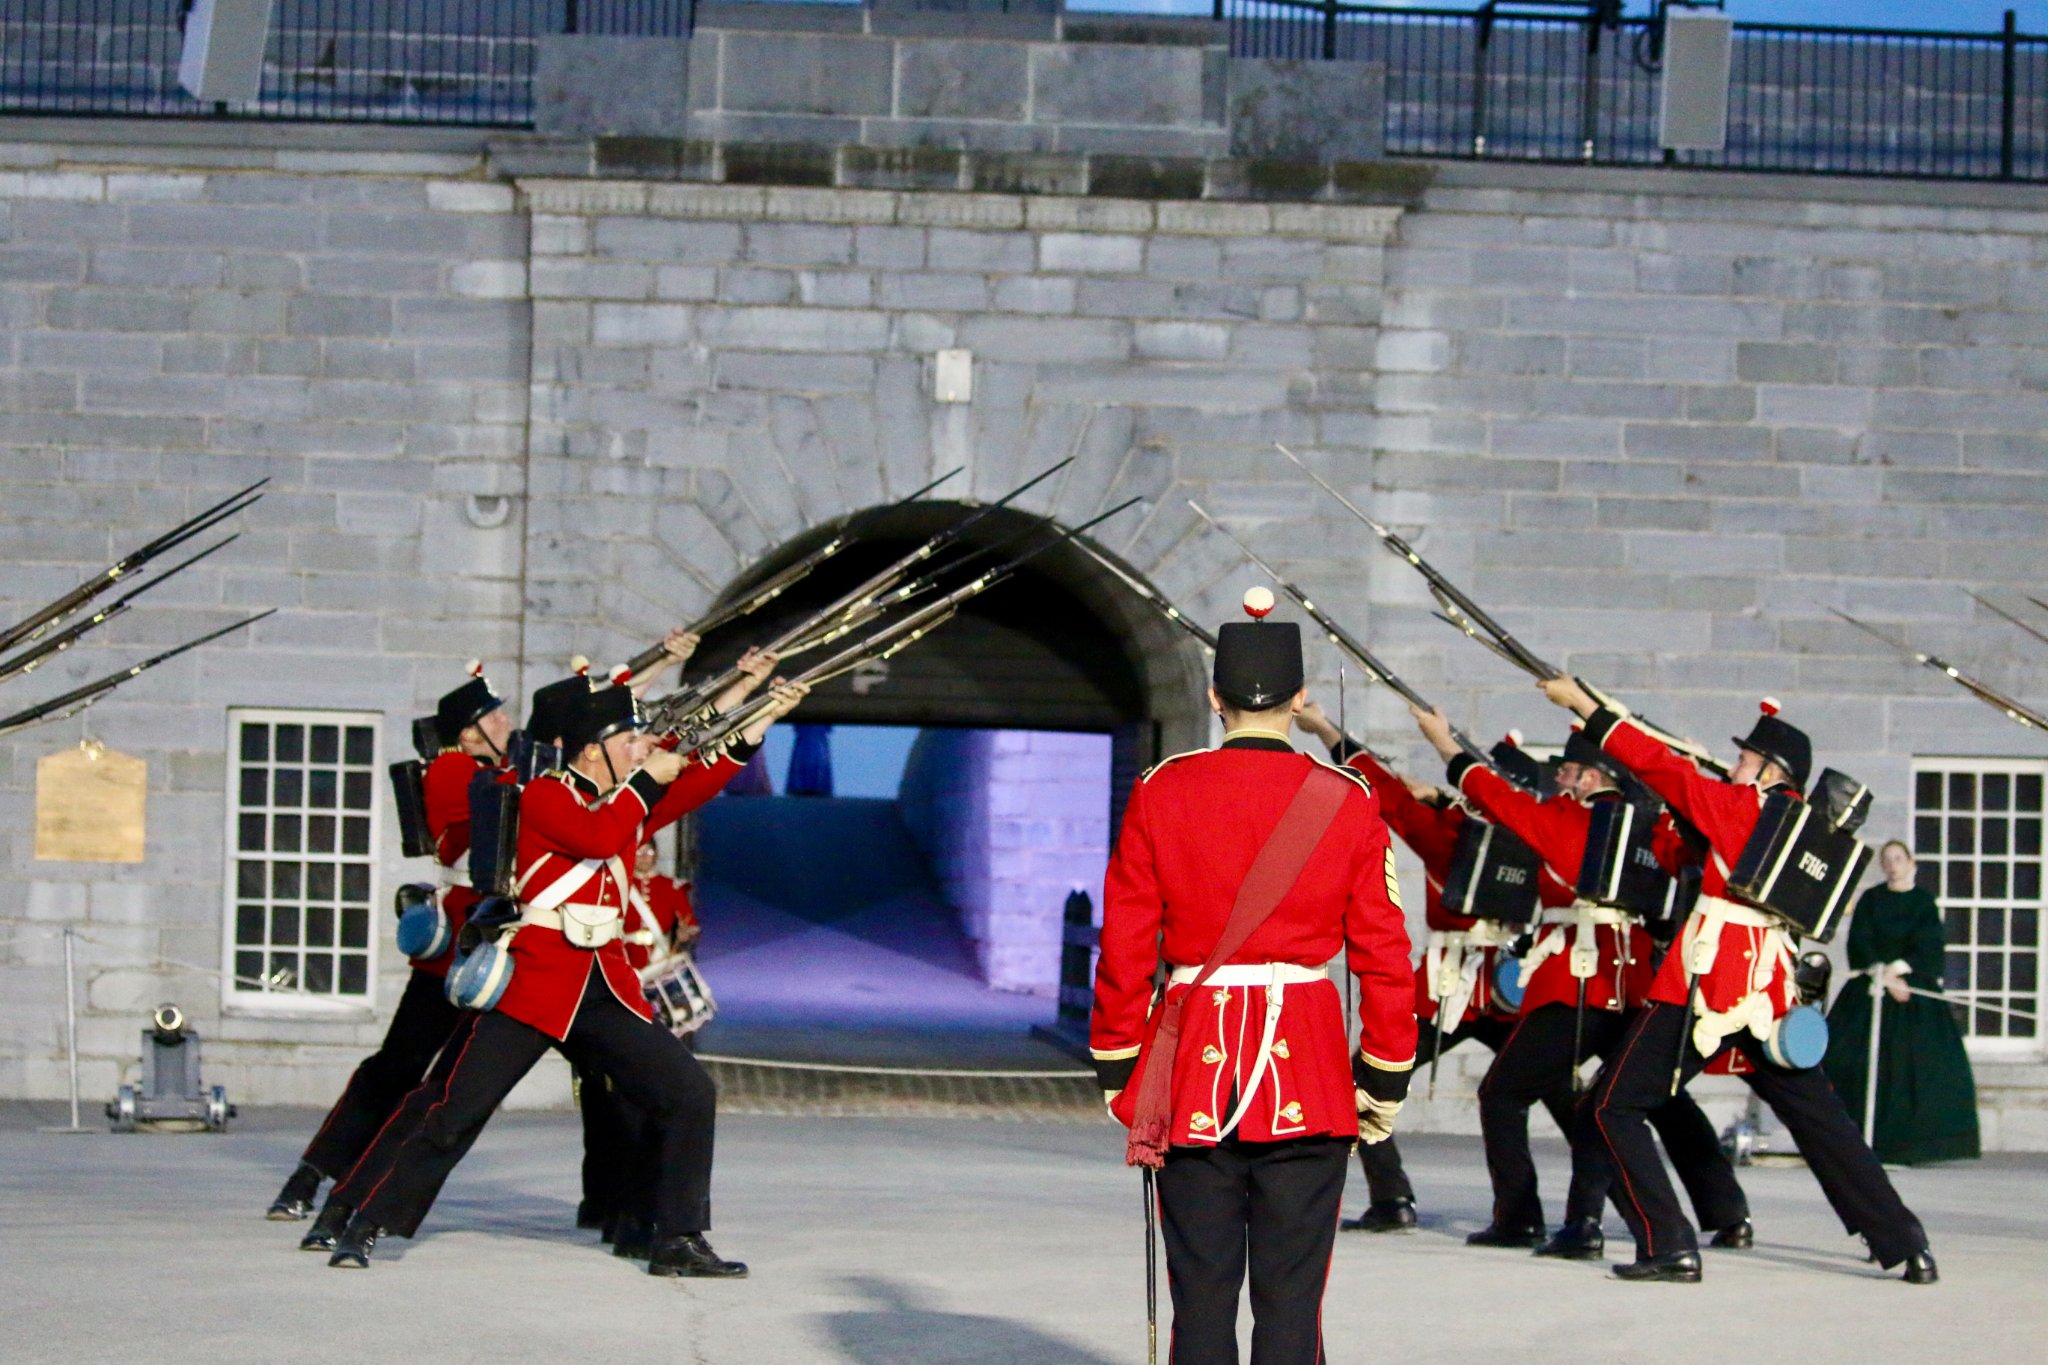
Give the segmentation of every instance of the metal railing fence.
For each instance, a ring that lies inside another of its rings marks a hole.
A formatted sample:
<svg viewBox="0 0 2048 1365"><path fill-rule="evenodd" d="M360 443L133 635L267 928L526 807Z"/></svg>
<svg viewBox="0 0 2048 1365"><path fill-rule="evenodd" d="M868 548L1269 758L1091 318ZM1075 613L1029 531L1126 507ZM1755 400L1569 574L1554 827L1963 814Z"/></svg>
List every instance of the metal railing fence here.
<svg viewBox="0 0 2048 1365"><path fill-rule="evenodd" d="M1565 5L1556 0L1497 0L1477 10L1405 8L1340 0L1213 0L1212 14L1238 56L1378 62L1386 69L1385 145L1390 155L1711 167L1803 173L2048 180L2048 36L2019 33L2010 11L2001 32L1856 29L1744 23L1734 25L1727 147L1722 152L1665 154L1657 143L1659 21L1613 18L1614 4ZM212 117L530 126L537 38L554 33L685 36L694 28L697 0L277 0L259 99L247 106L206 106L178 89L176 75L185 0L0 0L0 113Z"/></svg>

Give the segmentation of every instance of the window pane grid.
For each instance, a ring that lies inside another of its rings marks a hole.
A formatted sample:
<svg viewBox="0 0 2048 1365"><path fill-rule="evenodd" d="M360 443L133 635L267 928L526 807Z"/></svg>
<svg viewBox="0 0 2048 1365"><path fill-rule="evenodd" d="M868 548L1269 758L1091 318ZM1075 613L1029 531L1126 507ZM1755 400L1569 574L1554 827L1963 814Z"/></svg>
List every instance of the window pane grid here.
<svg viewBox="0 0 2048 1365"><path fill-rule="evenodd" d="M367 1000L373 973L369 910L373 892L379 719L374 714L234 711L229 718L235 770L228 783L230 856L226 916L230 939L231 995L289 1000L307 993L337 999Z"/></svg>
<svg viewBox="0 0 2048 1365"><path fill-rule="evenodd" d="M2044 777L2048 764L2034 760L1922 759L1915 762L1913 829L1920 881L1942 904L1947 935L1944 988L1967 996L1953 1007L1967 1035L1974 1039L2030 1043L2038 1039L2041 1002L2039 975Z"/></svg>

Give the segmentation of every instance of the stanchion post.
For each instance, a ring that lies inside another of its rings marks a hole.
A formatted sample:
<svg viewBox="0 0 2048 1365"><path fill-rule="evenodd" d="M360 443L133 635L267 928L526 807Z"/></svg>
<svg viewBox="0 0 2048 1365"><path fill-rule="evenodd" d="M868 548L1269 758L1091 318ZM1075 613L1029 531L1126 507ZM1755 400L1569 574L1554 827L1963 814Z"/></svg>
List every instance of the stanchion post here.
<svg viewBox="0 0 2048 1365"><path fill-rule="evenodd" d="M66 1008L66 1034L70 1120L70 1128L77 1131L81 1128L78 1063L76 1036L75 971L75 930L67 925L63 932Z"/></svg>
<svg viewBox="0 0 2048 1365"><path fill-rule="evenodd" d="M1862 1128L1865 1142L1874 1152L1874 1130L1879 1067L1882 1010L1885 999L1883 965L1874 963L1870 969L1871 1017L1867 1071Z"/></svg>

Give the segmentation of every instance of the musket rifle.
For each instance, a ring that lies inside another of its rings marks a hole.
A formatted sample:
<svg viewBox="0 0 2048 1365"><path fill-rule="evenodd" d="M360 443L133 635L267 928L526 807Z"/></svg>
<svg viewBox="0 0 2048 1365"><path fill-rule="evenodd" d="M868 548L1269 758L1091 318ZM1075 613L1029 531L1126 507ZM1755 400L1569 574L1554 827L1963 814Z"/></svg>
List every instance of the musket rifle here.
<svg viewBox="0 0 2048 1365"><path fill-rule="evenodd" d="M35 638L50 626L69 617L125 577L138 571L153 559L250 506L262 496L260 491L269 481L267 477L244 488L145 544L62 596L12 626L0 631L0 653Z"/></svg>
<svg viewBox="0 0 2048 1365"><path fill-rule="evenodd" d="M2048 634L2025 621L1999 607L1994 603L1973 592L1966 594L1976 603L2040 641L2048 644Z"/></svg>
<svg viewBox="0 0 2048 1365"><path fill-rule="evenodd" d="M1070 456L1038 474L993 503L982 505L940 531L915 549L785 631L762 648L783 656L825 643L844 633L838 626L856 628L860 619L888 590L900 584L912 568L939 553L977 523L1074 461ZM664 696L648 706L657 726L672 726L703 709L709 700L741 677L736 667L729 667L718 674Z"/></svg>
<svg viewBox="0 0 2048 1365"><path fill-rule="evenodd" d="M1445 575L1421 557L1405 540L1373 519L1290 450L1276 443L1277 448L1368 528L1393 552L1422 573L1441 609L1436 616L1543 683L1565 675L1562 671L1527 648ZM1724 778L1729 771L1704 745L1656 726L1643 717L1632 714L1631 719L1655 739ZM1627 709L1589 682L1577 680L1596 701L1621 712Z"/></svg>
<svg viewBox="0 0 2048 1365"><path fill-rule="evenodd" d="M759 610L855 540L863 523L915 501L963 471L964 466L957 466L893 503L861 511L846 520L838 531L825 543L720 608L715 608L687 628L699 637ZM630 677L637 677L659 664L665 653L665 644L656 644L627 661Z"/></svg>
<svg viewBox="0 0 2048 1365"><path fill-rule="evenodd" d="M1486 632L1503 655L1542 682L1562 675L1561 671L1530 651L1450 580L1421 558L1404 539L1363 512L1355 503L1282 444L1275 447L1369 529L1393 553L1402 558L1423 575L1444 612L1463 628Z"/></svg>
<svg viewBox="0 0 2048 1365"><path fill-rule="evenodd" d="M815 687L871 662L886 660L949 620L966 602L1011 577L1029 561L1050 550L1077 538L1085 531L1141 500L1134 497L1002 564L991 567L918 610L889 623L805 670L791 681ZM679 731L684 748L702 748L738 731L771 702L772 689L760 693L700 727Z"/></svg>
<svg viewBox="0 0 2048 1365"><path fill-rule="evenodd" d="M135 677L186 652L242 629L274 614L276 609L272 608L206 634L109 675L11 715L0 718L0 736L4 736L45 720L63 719L84 710L113 689Z"/></svg>
<svg viewBox="0 0 2048 1365"><path fill-rule="evenodd" d="M1124 569L1105 554L1084 542L1081 548L1143 600L1160 612L1169 622L1181 628L1213 654L1219 642L1214 634L1189 618L1158 590Z"/></svg>
<svg viewBox="0 0 2048 1365"><path fill-rule="evenodd" d="M92 630L125 613L136 598L238 539L239 533L229 536L197 554L145 581L116 600L97 609L90 615L56 632L44 635L31 647L0 663L0 683L31 673L49 659L65 651Z"/></svg>
<svg viewBox="0 0 2048 1365"><path fill-rule="evenodd" d="M1302 589L1288 579L1194 501L1189 499L1188 505L1208 526L1230 540L1249 561L1299 604L1332 643L1359 663L1369 678L1393 690L1411 705L1425 711L1434 710L1433 705L1404 681L1360 642L1319 608ZM1483 764L1491 760L1460 728L1452 727L1452 737L1461 749Z"/></svg>
<svg viewBox="0 0 2048 1365"><path fill-rule="evenodd" d="M1977 679L1964 673L1937 656L1912 649L1909 645L1844 612L1830 608L1832 614L1889 645L1894 649L1955 682L1974 696L2002 712L2009 719L2029 728L2048 731L2048 717L1999 692Z"/></svg>

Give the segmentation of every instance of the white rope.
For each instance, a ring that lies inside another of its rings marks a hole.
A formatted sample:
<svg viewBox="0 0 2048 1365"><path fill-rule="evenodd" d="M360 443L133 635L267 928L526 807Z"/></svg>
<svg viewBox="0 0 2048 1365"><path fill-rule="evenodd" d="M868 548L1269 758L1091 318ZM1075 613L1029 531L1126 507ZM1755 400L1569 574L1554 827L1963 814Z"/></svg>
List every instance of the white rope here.
<svg viewBox="0 0 2048 1365"><path fill-rule="evenodd" d="M1992 1004L1978 1000L1980 993L1966 990L1944 991L1915 987L1901 980L1895 983L1905 987L1909 994L1950 1003L1958 1003L1972 1009L1981 1009L2038 1022L2037 1014L2009 1006ZM1879 963L1853 974L1859 976L1876 976L1889 967L1889 963Z"/></svg>

